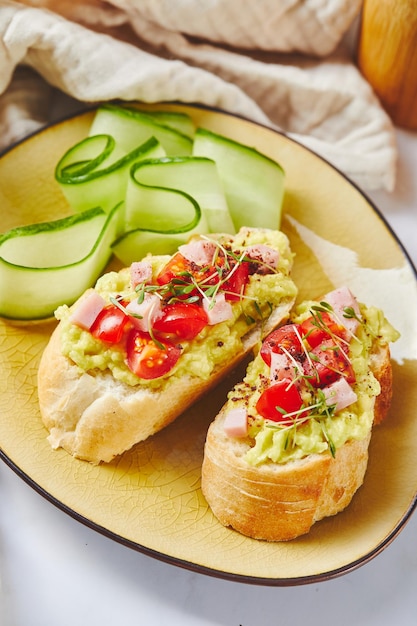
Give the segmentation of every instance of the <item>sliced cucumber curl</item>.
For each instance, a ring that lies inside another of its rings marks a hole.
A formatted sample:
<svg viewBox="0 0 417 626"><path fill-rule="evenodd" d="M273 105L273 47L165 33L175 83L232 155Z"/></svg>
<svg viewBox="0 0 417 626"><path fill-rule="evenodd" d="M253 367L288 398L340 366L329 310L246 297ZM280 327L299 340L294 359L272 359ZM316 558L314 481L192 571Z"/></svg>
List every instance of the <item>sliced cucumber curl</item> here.
<svg viewBox="0 0 417 626"><path fill-rule="evenodd" d="M88 287L93 285L113 254L126 266L150 252L154 254L171 254L194 234L216 232L233 234L243 226L279 229L285 176L281 165L254 149L203 128L195 128L192 118L186 114L167 111L142 111L133 107L104 104L97 109L87 137L66 151L56 166L55 177L73 213L69 217L13 229L0 236L0 316L20 320L42 319L52 316L58 305L73 303Z"/></svg>

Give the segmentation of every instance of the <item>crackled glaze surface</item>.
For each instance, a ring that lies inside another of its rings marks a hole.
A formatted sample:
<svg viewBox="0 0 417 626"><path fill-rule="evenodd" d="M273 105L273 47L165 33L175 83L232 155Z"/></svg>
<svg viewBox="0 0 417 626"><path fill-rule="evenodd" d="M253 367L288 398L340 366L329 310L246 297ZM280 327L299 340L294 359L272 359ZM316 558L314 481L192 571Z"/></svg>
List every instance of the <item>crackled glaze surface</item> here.
<svg viewBox="0 0 417 626"><path fill-rule="evenodd" d="M417 393L414 383L417 373L417 323L415 316L417 293L415 276L395 238L361 193L327 163L278 133L227 115L190 107L175 107L190 113L197 123L255 147L281 162L286 172L283 229L287 232L296 255L294 277L300 288L300 299L317 296L337 284L348 283L362 300L384 307L391 322L402 332L402 338L394 347L394 396L390 419L374 432L366 481L345 513L317 524L309 535L287 544L269 544L248 539L216 523L200 491L200 470L206 430L233 383L241 376L242 370L234 373L211 395L191 408L168 428L107 465L95 467L50 449L38 410L36 384L37 364L55 322L16 324L0 320L0 448L10 464L63 509L101 531L140 550L188 567L225 576L282 581L327 577L368 559L392 539L410 512L416 496L417 474L417 423L414 419ZM3 231L16 225L64 215L69 210L53 178L54 167L62 152L85 134L92 114L88 113L52 127L22 143L0 159L0 179L9 181L0 191L0 226Z"/></svg>

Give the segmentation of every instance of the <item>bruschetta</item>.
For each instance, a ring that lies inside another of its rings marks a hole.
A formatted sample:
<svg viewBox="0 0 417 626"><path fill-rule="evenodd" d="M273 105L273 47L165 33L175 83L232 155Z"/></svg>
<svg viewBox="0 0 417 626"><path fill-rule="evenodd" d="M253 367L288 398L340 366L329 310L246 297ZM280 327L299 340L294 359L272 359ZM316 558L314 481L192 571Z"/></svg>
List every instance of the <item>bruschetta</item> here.
<svg viewBox="0 0 417 626"><path fill-rule="evenodd" d="M49 433L48 438L53 448L62 448L74 456L94 463L107 462L165 427L218 382L275 327L287 319L296 297L297 289L291 277L293 258L287 237L281 231L243 228L235 236L225 235L197 236L171 256L149 256L120 271L107 273L72 306L60 306L56 312L58 323L42 356L38 374L38 391L41 416Z"/></svg>
<svg viewBox="0 0 417 626"><path fill-rule="evenodd" d="M392 373L389 344L399 336L380 310L359 303L346 286L325 295L321 300L306 302L296 307L289 322L272 332L264 341L258 354L248 367L245 378L231 391L225 404L209 428L205 445L202 472L202 491L214 515L221 523L255 539L274 541L291 540L310 531L313 524L322 518L336 514L348 506L364 478L368 461L368 448L373 426L385 418L390 406L392 390Z"/></svg>

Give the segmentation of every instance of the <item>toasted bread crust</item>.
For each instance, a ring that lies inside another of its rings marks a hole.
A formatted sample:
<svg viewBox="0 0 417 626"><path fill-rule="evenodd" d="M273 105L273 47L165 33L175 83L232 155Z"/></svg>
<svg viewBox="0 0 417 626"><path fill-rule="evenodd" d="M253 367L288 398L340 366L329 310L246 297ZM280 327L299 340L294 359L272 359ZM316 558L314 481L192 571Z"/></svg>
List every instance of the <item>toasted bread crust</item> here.
<svg viewBox="0 0 417 626"><path fill-rule="evenodd" d="M274 310L267 322L255 327L242 340L242 351L222 366L215 369L208 380L187 376L173 379L167 378L162 391L154 391L142 386L133 387L120 381L116 381L110 371L84 372L61 352L61 323L56 327L42 356L38 372L38 395L42 419L50 434L48 438L53 448L62 447L73 456L97 464L102 461L107 462L165 427L201 396L211 389L249 353L260 340L274 328L288 318L293 302L288 299Z"/></svg>
<svg viewBox="0 0 417 626"><path fill-rule="evenodd" d="M202 470L202 491L214 514L221 523L253 538L271 541L287 541L307 533L315 522L338 513L348 506L358 488L362 485L368 462L368 448L371 436L371 430L363 440L350 440L338 449L334 458L328 453L310 455L302 459L282 464L269 462L256 466L249 465L243 457L249 449L250 441L230 438L224 432L223 426L226 410L226 404L209 428L205 446ZM375 421L380 422L386 416L392 393L392 377L389 348L384 346L374 353L371 362L371 367L381 386L381 402L374 404Z"/></svg>
<svg viewBox="0 0 417 626"><path fill-rule="evenodd" d="M377 425L384 421L387 416L392 400L392 389L393 379L389 345L385 345L375 350L371 355L370 367L381 386L381 393L375 398L374 417L374 425Z"/></svg>
<svg viewBox="0 0 417 626"><path fill-rule="evenodd" d="M368 460L367 450L370 436L361 441L351 441L338 450L334 459L329 453L312 455L301 460L280 465L270 462L257 467L251 467L231 450L229 442L218 443L222 436L218 431L222 426L221 419L214 429L210 428L206 443L202 475L202 485L203 493L214 514L223 525L232 527L243 534L253 538L271 541L287 541L306 533L316 521L339 512L349 504L353 494L362 483Z"/></svg>

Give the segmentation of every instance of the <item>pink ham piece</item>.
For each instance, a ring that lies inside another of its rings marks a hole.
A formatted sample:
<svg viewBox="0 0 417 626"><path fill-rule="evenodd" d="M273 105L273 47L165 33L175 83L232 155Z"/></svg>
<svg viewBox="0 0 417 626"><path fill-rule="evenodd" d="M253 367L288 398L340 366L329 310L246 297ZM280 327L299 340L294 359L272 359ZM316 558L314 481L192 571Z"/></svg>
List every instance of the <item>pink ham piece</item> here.
<svg viewBox="0 0 417 626"><path fill-rule="evenodd" d="M187 260L201 267L210 266L213 264L213 260L218 246L212 241L203 239L199 239L183 245L179 246L178 250Z"/></svg>
<svg viewBox="0 0 417 626"><path fill-rule="evenodd" d="M244 407L236 407L238 408L231 409L226 415L223 427L226 435L230 437L238 438L242 438L247 436L248 429L247 412Z"/></svg>
<svg viewBox="0 0 417 626"><path fill-rule="evenodd" d="M152 321L156 319L161 311L161 299L155 294L145 293L143 301L139 304L136 299L132 301L126 306L126 310L132 315L132 323L141 331L148 332L152 324ZM139 317L133 317L134 316L141 316Z"/></svg>
<svg viewBox="0 0 417 626"><path fill-rule="evenodd" d="M257 244L246 247L245 256L259 263L259 267L257 269L257 273L262 274L269 273L277 268L279 259L279 252L276 250L264 244Z"/></svg>
<svg viewBox="0 0 417 626"><path fill-rule="evenodd" d="M357 401L357 395L343 376L341 378L326 387L322 390L325 396L327 406L334 405L336 413Z"/></svg>
<svg viewBox="0 0 417 626"><path fill-rule="evenodd" d="M218 292L215 297L214 300L205 298L202 300L203 308L207 315L209 325L214 325L232 318L233 316L233 311L231 303L226 300L224 292Z"/></svg>
<svg viewBox="0 0 417 626"><path fill-rule="evenodd" d="M90 329L99 314L105 307L107 303L97 292L93 290L84 298L80 302L70 316L70 321L76 325L86 330Z"/></svg>
<svg viewBox="0 0 417 626"><path fill-rule="evenodd" d="M271 352L270 376L270 380L272 384L281 380L286 379L294 380L298 376L303 373L301 363L295 363L286 353L281 353Z"/></svg>
<svg viewBox="0 0 417 626"><path fill-rule="evenodd" d="M137 262L133 262L130 267L130 276L131 284L133 289L138 285L144 283L150 283L152 279L152 264L148 261L141 261Z"/></svg>
<svg viewBox="0 0 417 626"><path fill-rule="evenodd" d="M360 310L356 299L346 286L343 286L329 293L324 296L323 300L329 304L333 309L337 322L345 326L350 333L355 334L359 323L357 319L344 317L344 308L352 308L356 315L360 317Z"/></svg>

